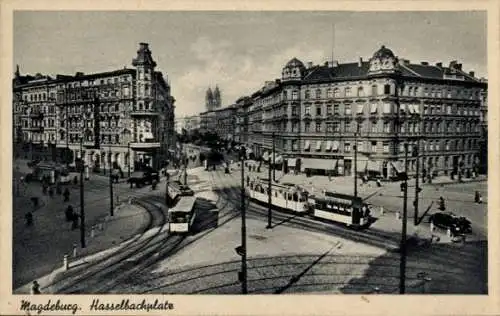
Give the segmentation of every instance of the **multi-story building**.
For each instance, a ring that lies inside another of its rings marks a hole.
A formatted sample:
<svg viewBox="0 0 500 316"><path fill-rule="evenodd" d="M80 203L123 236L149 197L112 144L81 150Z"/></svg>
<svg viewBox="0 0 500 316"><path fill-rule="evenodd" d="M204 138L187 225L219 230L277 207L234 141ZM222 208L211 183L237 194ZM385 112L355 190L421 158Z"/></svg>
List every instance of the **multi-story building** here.
<svg viewBox="0 0 500 316"><path fill-rule="evenodd" d="M200 128L201 132L205 133L209 132L214 133L221 139L229 141L234 141L235 137L236 125L236 107L233 105L230 106L200 113Z"/></svg>
<svg viewBox="0 0 500 316"><path fill-rule="evenodd" d="M409 144L409 173L415 173L417 158L412 156L413 148L419 144L419 156L424 158L422 172L435 174L464 173L477 167L479 150L478 145L481 139L480 122L481 101L487 90L487 83L475 77L473 72L462 71L462 65L453 60L447 67L440 63L432 65L426 62L416 64L404 59L398 59L390 49L383 46L366 62L360 58L357 62L341 64L335 61L313 66L311 62L306 66L295 57L283 67L281 79L266 83L264 87L251 96L251 104L248 108L248 145L256 156L267 157L272 147L272 133L275 133L275 145L278 153L277 162L283 165L285 170L306 171L344 175L352 175L354 171L354 151L357 146L357 171L378 173L385 178L395 175L404 169L404 143Z"/></svg>
<svg viewBox="0 0 500 316"><path fill-rule="evenodd" d="M185 130L186 132L190 132L200 128L200 117L196 115L194 116L188 116L177 118L176 117L175 124L175 129L178 133L182 133L182 130Z"/></svg>
<svg viewBox="0 0 500 316"><path fill-rule="evenodd" d="M251 101L250 97L241 97L236 101L234 106L236 110L234 111L235 116L235 120L234 141L239 144L246 144L248 141L249 128L248 115L248 111L250 104L251 106Z"/></svg>
<svg viewBox="0 0 500 316"><path fill-rule="evenodd" d="M21 76L18 68L14 81L14 108L15 140L30 144L30 156L39 155L40 151L51 152L52 159L60 161L82 157L89 166L109 169L114 164L124 168L130 166L132 170L146 166L159 167L167 157L168 150L174 143L174 100L170 92L170 87L161 72L155 71L156 64L146 43L141 43L136 57L132 61L133 69L126 68L114 71L91 74L77 73L73 76L59 75L54 78L47 76Z"/></svg>

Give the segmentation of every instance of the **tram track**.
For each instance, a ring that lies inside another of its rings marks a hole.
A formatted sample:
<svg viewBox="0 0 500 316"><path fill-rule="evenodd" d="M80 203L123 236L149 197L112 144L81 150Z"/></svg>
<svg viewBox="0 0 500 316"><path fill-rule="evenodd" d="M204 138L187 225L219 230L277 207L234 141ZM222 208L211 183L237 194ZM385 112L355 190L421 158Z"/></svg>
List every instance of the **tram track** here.
<svg viewBox="0 0 500 316"><path fill-rule="evenodd" d="M357 242L361 242L373 246L385 249L389 251L397 251L399 243L397 236L378 230L371 228L367 231L359 230L354 230L335 223L327 222L305 217L298 214L285 212L273 209L273 221L279 221L278 225L283 225L320 233L336 236ZM218 180L224 183L222 193L226 198L238 201L240 200L239 189L234 188L234 184L224 179L228 177L221 176L217 171ZM261 219L267 216L268 208L258 204L250 200L247 207L247 216L256 219Z"/></svg>
<svg viewBox="0 0 500 316"><path fill-rule="evenodd" d="M97 283L102 279L119 270L121 270L130 262L126 260L135 256L141 257L141 253L162 246L167 236L164 226L166 223L166 217L161 208L155 204L142 199L135 201L140 205L151 215L146 229L130 242L124 241L125 245L111 254L93 262L91 266L83 268L83 272L80 268L47 286L55 293L76 293L87 292L89 285Z"/></svg>

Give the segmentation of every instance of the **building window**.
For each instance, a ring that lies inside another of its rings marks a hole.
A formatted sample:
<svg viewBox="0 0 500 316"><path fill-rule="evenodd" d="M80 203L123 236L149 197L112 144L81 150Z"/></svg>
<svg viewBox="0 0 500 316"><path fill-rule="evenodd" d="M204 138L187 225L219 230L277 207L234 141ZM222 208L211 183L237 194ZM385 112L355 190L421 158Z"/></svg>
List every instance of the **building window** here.
<svg viewBox="0 0 500 316"><path fill-rule="evenodd" d="M385 153L389 153L389 142L383 142L383 152Z"/></svg>
<svg viewBox="0 0 500 316"><path fill-rule="evenodd" d="M283 100L287 100L288 96L288 95L287 91L283 91L282 97L283 95Z"/></svg>
<svg viewBox="0 0 500 316"><path fill-rule="evenodd" d="M310 91L309 90L305 90L305 95L304 96L306 100L309 99L310 99Z"/></svg>
<svg viewBox="0 0 500 316"><path fill-rule="evenodd" d="M333 132L340 132L340 122L333 122Z"/></svg>
<svg viewBox="0 0 500 316"><path fill-rule="evenodd" d="M390 85L386 85L388 84L384 85L384 94L386 94L386 95L391 93L391 89Z"/></svg>
<svg viewBox="0 0 500 316"><path fill-rule="evenodd" d="M309 105L305 105L305 115L311 115L311 106Z"/></svg>
<svg viewBox="0 0 500 316"><path fill-rule="evenodd" d="M328 106L327 104L327 115L332 115L333 111L332 112L333 107L330 103Z"/></svg>
<svg viewBox="0 0 500 316"><path fill-rule="evenodd" d="M390 133L391 131L391 123L389 122L384 122L384 132L386 133Z"/></svg>
<svg viewBox="0 0 500 316"><path fill-rule="evenodd" d="M296 106L292 106L292 115L294 115L294 116L298 114L298 107Z"/></svg>
<svg viewBox="0 0 500 316"><path fill-rule="evenodd" d="M321 89L316 89L315 91L315 95L316 99L320 99L321 97Z"/></svg>
<svg viewBox="0 0 500 316"><path fill-rule="evenodd" d="M316 122L316 132L321 132L321 123L320 122Z"/></svg>
<svg viewBox="0 0 500 316"><path fill-rule="evenodd" d="M345 96L347 97L351 97L351 89L350 87L346 87L345 90Z"/></svg>
<svg viewBox="0 0 500 316"><path fill-rule="evenodd" d="M293 91L292 92L292 100L297 100L298 98L298 92L299 91L295 90Z"/></svg>
<svg viewBox="0 0 500 316"><path fill-rule="evenodd" d="M310 122L305 122L304 126L304 130L306 133L310 132Z"/></svg>
<svg viewBox="0 0 500 316"><path fill-rule="evenodd" d="M326 123L326 128L328 133L334 132L333 131L333 123L329 122L330 123Z"/></svg>
<svg viewBox="0 0 500 316"><path fill-rule="evenodd" d="M371 144L371 151L372 153L376 153L377 151L377 143L376 141L372 141Z"/></svg>
<svg viewBox="0 0 500 316"><path fill-rule="evenodd" d="M292 125L292 132L298 132L299 127L298 123L294 122Z"/></svg>
<svg viewBox="0 0 500 316"><path fill-rule="evenodd" d="M357 96L360 97L364 97L364 91L363 87L358 87L357 90Z"/></svg>
<svg viewBox="0 0 500 316"><path fill-rule="evenodd" d="M322 110L321 112L322 108L321 105L317 105L316 108L316 116L321 116L322 114Z"/></svg>
<svg viewBox="0 0 500 316"><path fill-rule="evenodd" d="M358 141L356 147L357 145L356 150L360 152L361 152L365 151L363 149L363 141Z"/></svg>
<svg viewBox="0 0 500 316"><path fill-rule="evenodd" d="M328 88L327 91L327 98L333 98L333 92L331 88Z"/></svg>
<svg viewBox="0 0 500 316"><path fill-rule="evenodd" d="M376 96L378 95L377 86L378 85L372 85L371 90L371 94L372 96Z"/></svg>
<svg viewBox="0 0 500 316"><path fill-rule="evenodd" d="M377 122L375 121L371 123L371 131L372 133L376 133L378 132L377 127Z"/></svg>
<svg viewBox="0 0 500 316"><path fill-rule="evenodd" d="M344 142L344 152L348 153L349 152L351 151L351 147L350 143L346 142L345 144Z"/></svg>
<svg viewBox="0 0 500 316"><path fill-rule="evenodd" d="M299 147L298 149L298 140L292 140L292 151L298 151Z"/></svg>
<svg viewBox="0 0 500 316"><path fill-rule="evenodd" d="M352 111L351 106L350 104L346 104L345 107L345 114L347 115L351 115Z"/></svg>
<svg viewBox="0 0 500 316"><path fill-rule="evenodd" d="M334 96L335 98L339 98L340 96L340 90L337 88L335 88L334 91Z"/></svg>
<svg viewBox="0 0 500 316"><path fill-rule="evenodd" d="M382 113L387 114L391 113L391 104L389 103L384 103L384 107L383 111L385 111Z"/></svg>

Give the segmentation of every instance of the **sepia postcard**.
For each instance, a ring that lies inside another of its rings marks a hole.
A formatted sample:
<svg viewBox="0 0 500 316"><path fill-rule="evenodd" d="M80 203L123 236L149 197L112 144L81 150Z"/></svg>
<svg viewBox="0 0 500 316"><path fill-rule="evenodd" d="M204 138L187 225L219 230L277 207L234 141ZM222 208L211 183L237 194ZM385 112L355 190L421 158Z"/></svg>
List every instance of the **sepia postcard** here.
<svg viewBox="0 0 500 316"><path fill-rule="evenodd" d="M190 1L1 1L2 28L1 189L1 272L0 315L417 315L496 315L500 314L499 285L499 142L498 115L500 7L498 1Z"/></svg>

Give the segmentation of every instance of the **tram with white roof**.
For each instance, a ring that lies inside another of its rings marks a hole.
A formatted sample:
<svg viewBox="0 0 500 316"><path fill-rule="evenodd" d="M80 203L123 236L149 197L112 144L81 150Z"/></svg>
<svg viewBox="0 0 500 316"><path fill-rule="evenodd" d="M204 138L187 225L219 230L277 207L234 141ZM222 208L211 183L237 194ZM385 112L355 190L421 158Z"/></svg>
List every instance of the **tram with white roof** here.
<svg viewBox="0 0 500 316"><path fill-rule="evenodd" d="M182 196L178 201L175 206L169 209L168 212L169 229L170 233L189 233L196 217L196 211L195 207L196 197L192 196Z"/></svg>

